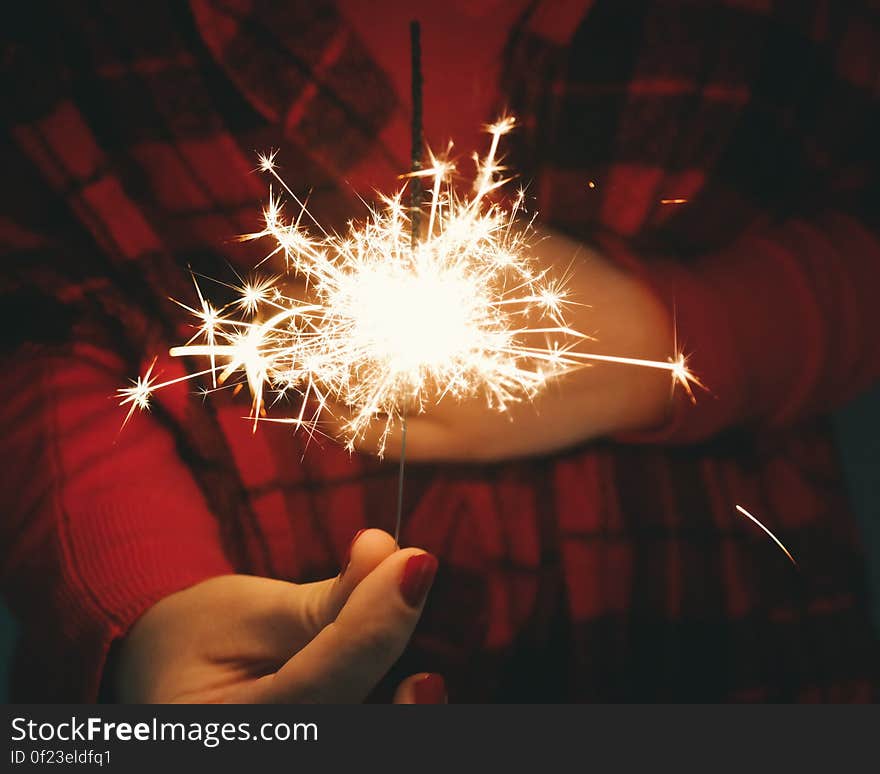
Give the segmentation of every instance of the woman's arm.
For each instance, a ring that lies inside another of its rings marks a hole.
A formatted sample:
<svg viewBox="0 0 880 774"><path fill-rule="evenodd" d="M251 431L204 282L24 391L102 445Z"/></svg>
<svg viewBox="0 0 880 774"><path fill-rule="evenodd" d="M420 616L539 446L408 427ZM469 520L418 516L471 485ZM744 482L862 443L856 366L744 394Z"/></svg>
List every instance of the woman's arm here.
<svg viewBox="0 0 880 774"><path fill-rule="evenodd" d="M688 366L708 390L695 389L694 404L680 386L674 390L669 372L599 362L552 382L534 402L514 405L502 415L487 409L483 397L457 403L449 398L410 420L406 451L414 460L489 461L548 453L602 436L614 436L631 442L694 443L732 426L750 422L785 424L835 407L880 377L880 306L875 298L880 285L880 240L852 216L832 212L810 220L791 220L779 226L747 235L724 250L685 263L674 259L643 261L623 245L606 243L601 253L555 233L538 245L545 266L571 267L570 299L585 305L571 307L567 316L572 327L597 338L579 346L589 352L664 361L682 351L688 358ZM399 450L399 433L392 434L386 450L393 457ZM379 427L365 437L362 448L374 449Z"/></svg>
<svg viewBox="0 0 880 774"><path fill-rule="evenodd" d="M135 416L122 433L120 427L124 414L111 397L124 378L122 363L110 353L79 344L62 355L20 350L8 361L15 364L0 384L0 458L0 492L3 498L0 532L2 584L12 610L22 623L25 640L23 655L31 684L17 686L37 699L92 701L97 697L105 660L112 644L124 635L144 611L163 597L210 577L234 572L221 549L217 525L194 481L179 458L170 434L149 414Z"/></svg>
<svg viewBox="0 0 880 774"><path fill-rule="evenodd" d="M117 358L77 342L66 356L16 355L16 374L0 386L0 439L2 508L0 570L10 604L24 626L26 673L18 676L21 697L60 701L95 701L102 681L116 700L142 702L361 702L401 654L419 618L438 563L432 556L412 547L400 552L391 536L375 530L356 536L348 564L337 578L304 585L236 574L221 549L216 521L174 447L171 437L149 414L138 413L120 433L124 411L109 397L122 376ZM407 679L396 692L397 703L436 703L445 700L442 679L422 674ZM107 660L114 643L118 658Z"/></svg>

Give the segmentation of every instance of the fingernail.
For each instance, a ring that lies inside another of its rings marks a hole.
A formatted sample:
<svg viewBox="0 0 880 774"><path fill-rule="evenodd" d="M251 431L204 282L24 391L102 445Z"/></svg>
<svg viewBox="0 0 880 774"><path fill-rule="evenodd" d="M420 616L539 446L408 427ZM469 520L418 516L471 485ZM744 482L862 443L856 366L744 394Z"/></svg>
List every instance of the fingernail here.
<svg viewBox="0 0 880 774"><path fill-rule="evenodd" d="M429 673L414 683L413 686L414 704L445 704L447 700L445 681L441 675L434 673Z"/></svg>
<svg viewBox="0 0 880 774"><path fill-rule="evenodd" d="M341 575L345 575L344 574L351 562L351 555L353 547L362 533L366 531L366 528L362 528L356 533L350 542L343 562Z"/></svg>
<svg viewBox="0 0 880 774"><path fill-rule="evenodd" d="M420 607L433 581L438 565L437 559L429 553L421 553L409 558L404 568L400 584L401 593L405 601L412 607Z"/></svg>

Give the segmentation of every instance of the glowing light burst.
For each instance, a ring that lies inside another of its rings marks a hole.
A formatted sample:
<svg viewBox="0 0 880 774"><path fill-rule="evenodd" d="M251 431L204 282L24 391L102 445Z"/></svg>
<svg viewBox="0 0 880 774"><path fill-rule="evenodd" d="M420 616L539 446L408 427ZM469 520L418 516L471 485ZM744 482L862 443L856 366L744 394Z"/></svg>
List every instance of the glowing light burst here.
<svg viewBox="0 0 880 774"><path fill-rule="evenodd" d="M532 399L549 380L593 360L666 370L692 397L691 383L699 384L680 355L664 362L578 352L574 348L589 337L570 328L563 317L568 300L564 282L539 269L531 254L532 222L521 219L525 195L521 189L509 208L489 198L492 192L509 182L498 156L500 138L514 126L510 116L486 128L492 140L486 157L474 156L477 173L469 196L458 196L449 182L454 165L431 154L426 168L403 177L423 177L428 194L426 228L414 244L411 235L411 211L404 203L404 190L381 199L381 205L341 234L327 232L277 173L274 154L259 156L259 165L296 205L296 217L286 220L283 200L270 188L262 230L239 237L243 240L270 238L274 246L264 260L283 256L289 278L300 280L295 291L283 277L259 277L240 284L236 302L214 309L195 282L199 305L187 308L198 322L196 336L170 351L170 355L208 358L208 369L158 384L151 369L131 387L119 391L122 405L130 404L128 419L136 408L147 409L153 390L210 373L213 387L247 384L252 398L251 416L255 428L260 421L284 422L315 432L321 413L335 403L347 406L351 413L344 426L344 438L352 449L372 421L385 422L377 452L382 455L388 434L407 412L418 412L443 398L459 399L483 394L489 407L502 411L513 402ZM266 407L287 396L297 399L293 416L270 418Z"/></svg>

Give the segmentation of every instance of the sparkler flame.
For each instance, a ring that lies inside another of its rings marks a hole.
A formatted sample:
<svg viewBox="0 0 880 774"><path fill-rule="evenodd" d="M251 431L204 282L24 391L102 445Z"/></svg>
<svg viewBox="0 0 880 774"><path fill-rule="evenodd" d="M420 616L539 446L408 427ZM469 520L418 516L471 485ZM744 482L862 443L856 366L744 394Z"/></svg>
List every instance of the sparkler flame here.
<svg viewBox="0 0 880 774"><path fill-rule="evenodd" d="M120 390L121 405L130 404L127 422L136 408L147 409L152 391L210 373L213 386L247 383L252 399L251 416L255 428L260 421L279 421L316 431L319 416L332 403L343 404L353 411L343 430L350 449L375 419L386 422L377 451L381 457L389 432L407 411L419 411L447 396L457 399L483 393L489 407L501 410L513 402L532 399L548 380L593 360L667 370L692 398L691 383L699 384L680 354L666 362L576 352L574 346L589 337L568 327L563 316L568 301L564 283L539 270L530 254L531 221L520 221L525 196L522 189L509 208L490 200L490 194L508 182L498 156L500 138L514 127L514 118L506 117L486 128L492 139L486 157L475 156L476 176L471 197L457 196L448 179L455 166L430 154L428 167L404 176L424 178L430 191L428 225L416 245L410 240L412 211L403 204L404 191L382 198L363 223L352 223L344 234L328 233L278 174L274 153L259 156L259 169L270 175L297 206L296 218L285 220L283 201L270 190L262 230L240 237L243 241L271 237L275 245L265 260L282 255L289 274L305 282L302 293L287 291L279 277L264 277L241 283L238 300L222 308L211 307L194 276L199 305L195 308L181 304L199 320L197 333L189 342L170 350L171 357L194 356L208 358L207 370L158 384L150 370L131 387ZM269 396L298 395L300 408L294 417L270 418L265 413Z"/></svg>

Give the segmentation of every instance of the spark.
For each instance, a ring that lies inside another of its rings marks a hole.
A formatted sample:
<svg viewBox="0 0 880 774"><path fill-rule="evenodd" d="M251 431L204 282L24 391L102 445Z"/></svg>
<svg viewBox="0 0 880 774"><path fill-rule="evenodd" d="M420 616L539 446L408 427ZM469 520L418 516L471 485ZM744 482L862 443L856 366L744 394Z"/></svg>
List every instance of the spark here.
<svg viewBox="0 0 880 774"><path fill-rule="evenodd" d="M129 421L135 410L148 410L150 406L150 398L152 393L154 381L152 374L157 358L154 357L150 365L147 369L143 377L139 377L133 382L131 387L123 388L118 391L118 395L122 398L119 405L123 406L130 403L130 407L122 426L124 427Z"/></svg>
<svg viewBox="0 0 880 774"><path fill-rule="evenodd" d="M688 202L688 198L670 198L666 199L661 199L659 204L666 205L673 205L684 204Z"/></svg>
<svg viewBox="0 0 880 774"><path fill-rule="evenodd" d="M244 311L252 315L256 314L261 305L264 304L274 297L276 277L263 277L245 282L237 289L240 294L237 304Z"/></svg>
<svg viewBox="0 0 880 774"><path fill-rule="evenodd" d="M744 508L737 504L735 509L751 520L767 534L787 556L794 566L798 566L796 561L788 550L774 534L761 522Z"/></svg>
<svg viewBox="0 0 880 774"><path fill-rule="evenodd" d="M259 171L270 172L275 169L275 159L278 152L277 150L273 150L268 153L262 153L258 154Z"/></svg>
<svg viewBox="0 0 880 774"><path fill-rule="evenodd" d="M151 372L118 394L133 410L148 408L151 394L161 387L210 374L212 388L247 385L252 399L250 416L255 430L261 421L279 422L318 433L318 420L334 403L346 406L351 416L343 422L343 438L352 450L372 421L385 422L377 450L381 457L389 431L408 413L420 412L443 398L484 397L487 407L504 411L510 404L532 399L549 380L594 361L663 369L693 397L691 384L699 384L680 354L664 362L581 352L576 346L591 338L570 328L564 319L569 300L564 281L539 268L531 242L533 222L520 219L526 196L521 188L507 207L490 195L510 180L499 153L501 138L515 127L515 118L506 116L485 128L491 139L486 156L475 155L476 172L472 193L460 196L450 182L454 164L429 152L426 167L404 176L404 188L369 209L366 217L339 234L326 231L279 174L274 152L258 156L259 169L272 178L261 230L238 237L242 240L269 239L272 246L263 261L282 256L289 277L254 277L235 287L238 297L222 308L211 306L194 274L198 305L184 307L197 319L196 334L169 355L208 358L208 369L158 385ZM406 187L415 176L425 180L428 216L417 243L411 240L412 210L404 204ZM268 417L268 409L285 397L293 397L298 408L288 417ZM285 201L272 187L278 186L295 205L292 218L284 215Z"/></svg>

